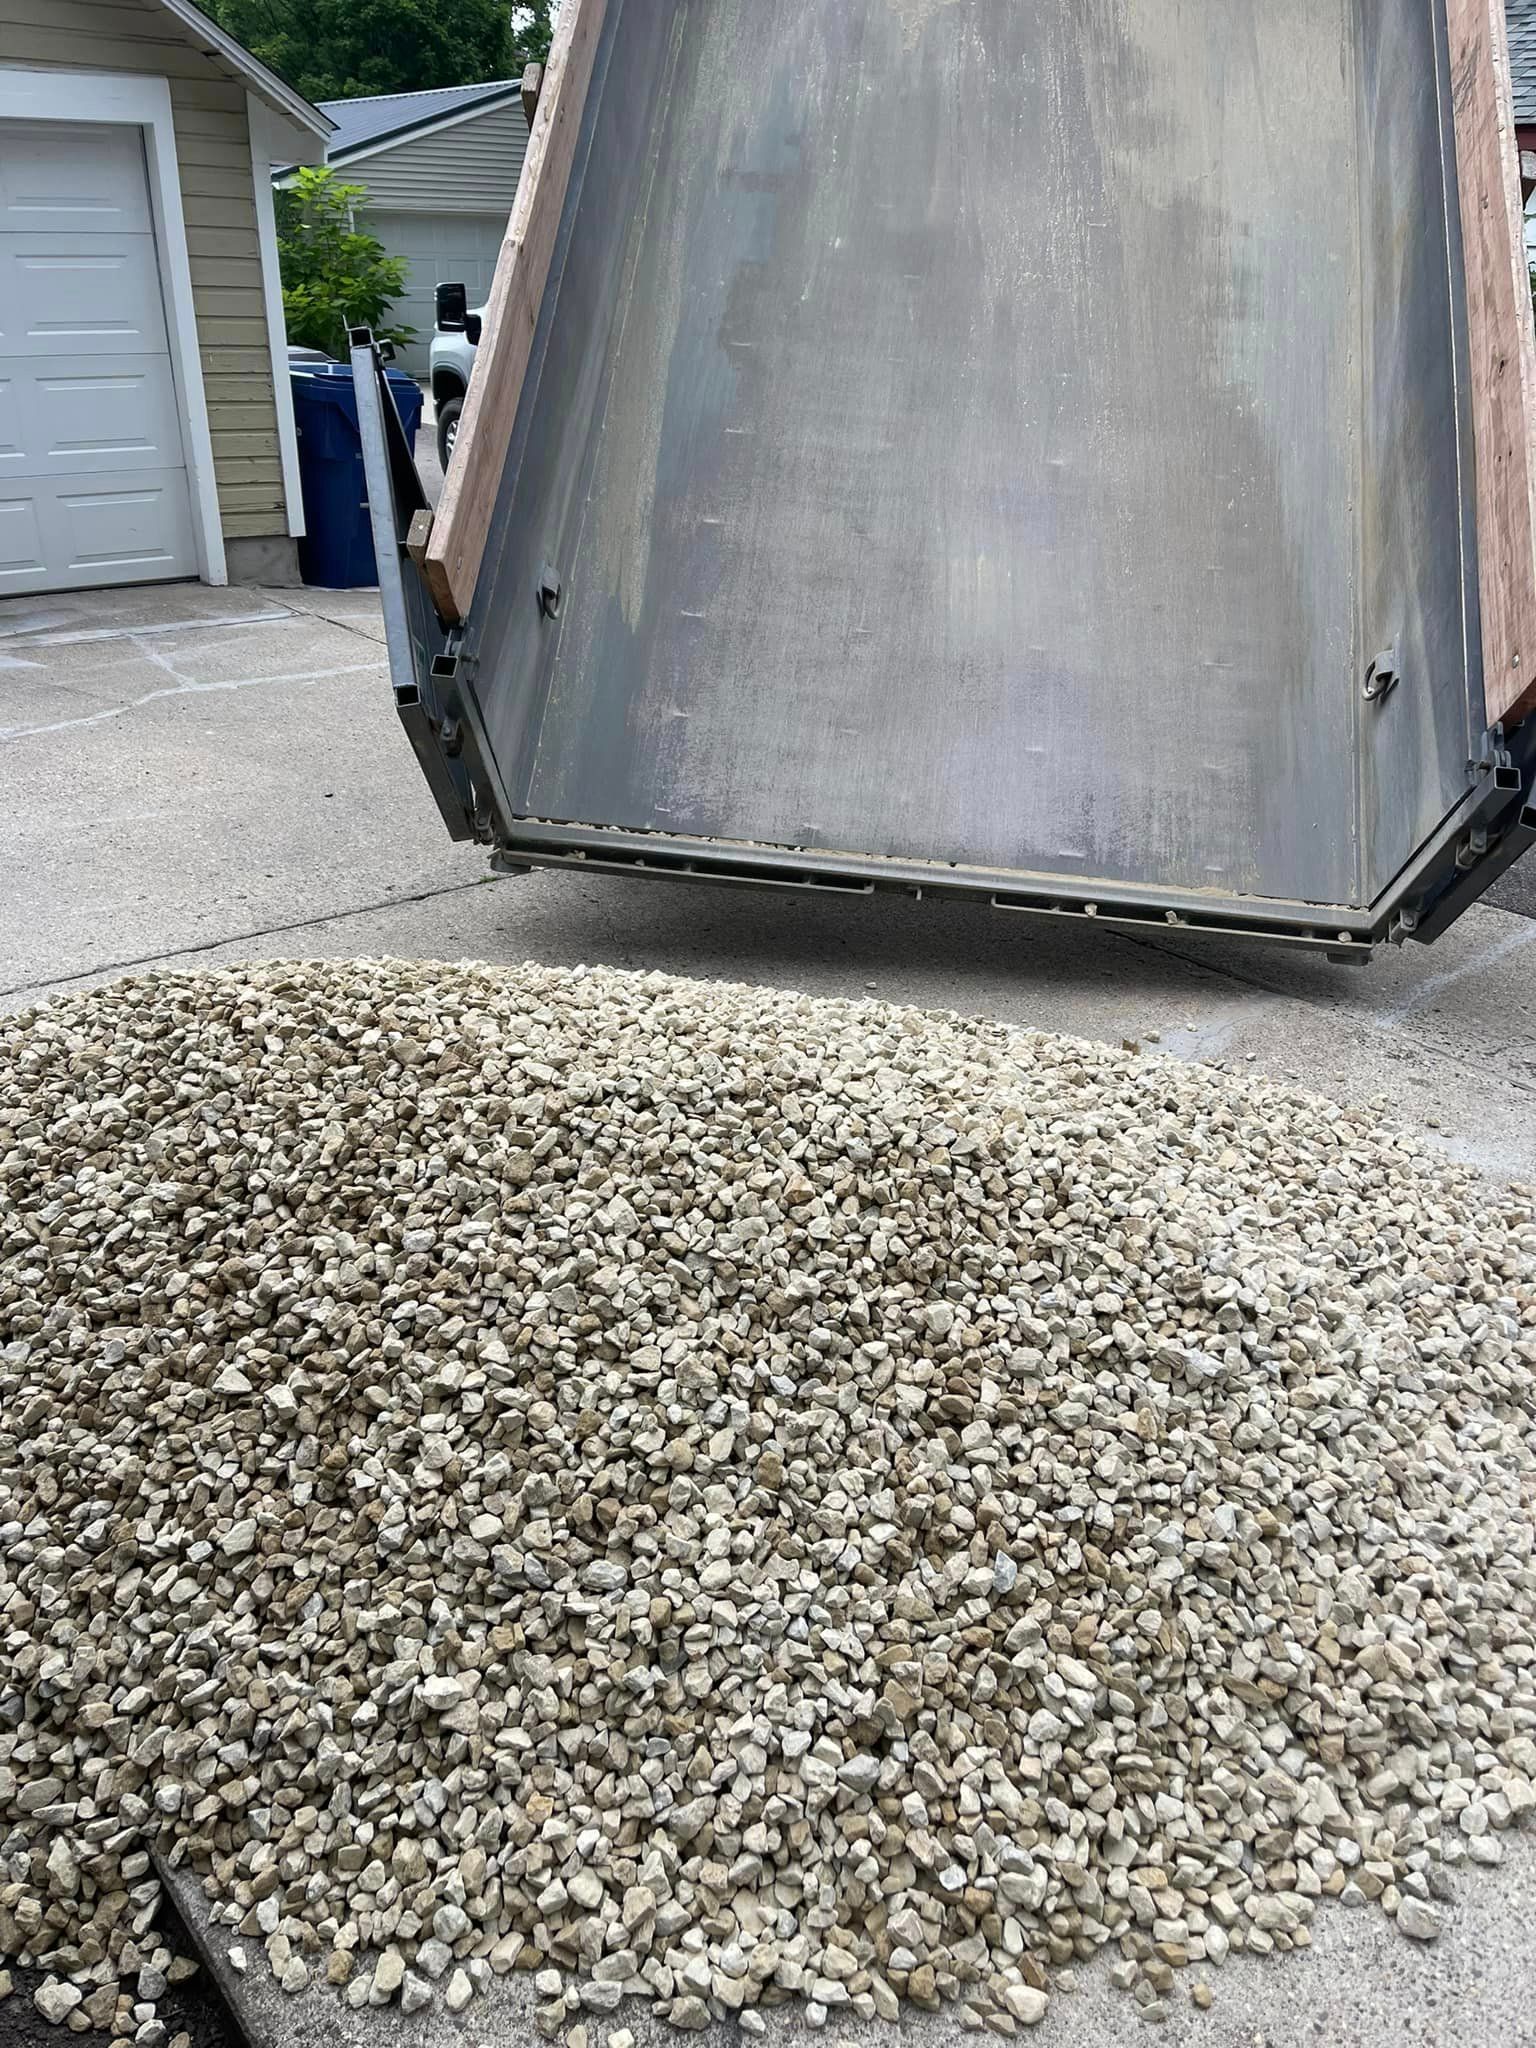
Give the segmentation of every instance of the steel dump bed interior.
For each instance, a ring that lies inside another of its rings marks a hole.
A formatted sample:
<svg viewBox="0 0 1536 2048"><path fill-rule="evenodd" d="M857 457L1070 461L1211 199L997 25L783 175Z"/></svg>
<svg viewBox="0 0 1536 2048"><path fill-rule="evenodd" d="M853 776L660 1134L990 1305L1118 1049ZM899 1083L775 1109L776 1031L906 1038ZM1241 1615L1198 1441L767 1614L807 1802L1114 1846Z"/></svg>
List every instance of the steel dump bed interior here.
<svg viewBox="0 0 1536 2048"><path fill-rule="evenodd" d="M1181 921L1342 947L1413 931L1468 867L1466 831L1518 852L1529 778L1485 694L1470 346L1451 60L1444 0L607 0L555 242L472 604L437 673L462 698L483 817L505 863L573 861L789 884L977 891L1007 907Z"/></svg>

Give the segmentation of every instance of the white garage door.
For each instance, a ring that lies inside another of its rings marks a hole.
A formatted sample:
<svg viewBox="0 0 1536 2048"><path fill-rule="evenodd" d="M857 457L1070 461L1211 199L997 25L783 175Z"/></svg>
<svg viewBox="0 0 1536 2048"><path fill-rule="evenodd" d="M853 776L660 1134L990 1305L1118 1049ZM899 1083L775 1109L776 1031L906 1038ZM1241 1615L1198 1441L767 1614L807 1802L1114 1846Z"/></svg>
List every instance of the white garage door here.
<svg viewBox="0 0 1536 2048"><path fill-rule="evenodd" d="M142 135L137 127L0 121L0 594L187 576L197 571L189 493L159 274Z"/></svg>
<svg viewBox="0 0 1536 2048"><path fill-rule="evenodd" d="M391 319L416 331L416 341L398 352L399 365L420 378L428 375L428 348L435 323L435 288L439 282L463 282L467 287L470 307L481 305L488 296L506 223L506 214L456 215L370 211L359 222L382 241L388 253L407 259L407 291L392 309Z"/></svg>

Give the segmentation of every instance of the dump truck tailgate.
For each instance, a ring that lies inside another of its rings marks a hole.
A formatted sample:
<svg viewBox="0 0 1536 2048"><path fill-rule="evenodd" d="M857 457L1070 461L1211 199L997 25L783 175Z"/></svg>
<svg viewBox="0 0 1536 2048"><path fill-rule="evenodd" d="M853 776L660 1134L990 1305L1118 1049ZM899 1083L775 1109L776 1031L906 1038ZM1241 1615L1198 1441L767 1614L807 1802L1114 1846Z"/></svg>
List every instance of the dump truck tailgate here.
<svg viewBox="0 0 1536 2048"><path fill-rule="evenodd" d="M1497 47L1453 72L1469 0L1381 9L1353 0L1046 0L1024 9L1007 0L570 0L534 147L552 184L521 193L488 335L438 526L417 543L427 582L407 568L421 675L397 676L457 738L481 831L508 860L569 860L794 883L980 891L1010 906L1267 931L1340 950L1415 931L1483 864L1517 852L1530 783L1523 679L1485 674L1477 357L1489 320L1484 277L1467 293L1454 80L1497 89Z"/></svg>

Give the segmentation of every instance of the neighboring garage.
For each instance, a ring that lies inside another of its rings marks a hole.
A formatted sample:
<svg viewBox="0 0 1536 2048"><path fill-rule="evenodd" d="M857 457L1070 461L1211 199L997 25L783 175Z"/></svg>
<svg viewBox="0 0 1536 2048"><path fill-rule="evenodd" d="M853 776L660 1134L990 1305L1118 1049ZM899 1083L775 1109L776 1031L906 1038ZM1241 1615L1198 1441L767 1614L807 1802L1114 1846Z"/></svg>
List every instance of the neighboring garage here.
<svg viewBox="0 0 1536 2048"><path fill-rule="evenodd" d="M292 580L294 537L302 528L270 186L272 160L321 157L328 121L184 0L0 0L0 595L176 578Z"/></svg>
<svg viewBox="0 0 1536 2048"><path fill-rule="evenodd" d="M407 261L407 289L392 310L392 320L415 331L415 340L398 351L399 363L416 376L426 376L437 283L464 282L472 307L487 296L527 147L528 131L518 79L469 86L327 102L321 107L335 125L326 158L341 180L364 187L367 197L357 210L357 224L377 236L389 253Z"/></svg>
<svg viewBox="0 0 1536 2048"><path fill-rule="evenodd" d="M393 254L404 257L408 265L406 294L393 307L392 318L415 331L416 340L399 348L398 360L412 375L426 377L428 351L435 318L435 286L440 282L464 282L471 306L479 306L488 296L507 217L505 212L494 215L417 214L369 210L365 222Z"/></svg>

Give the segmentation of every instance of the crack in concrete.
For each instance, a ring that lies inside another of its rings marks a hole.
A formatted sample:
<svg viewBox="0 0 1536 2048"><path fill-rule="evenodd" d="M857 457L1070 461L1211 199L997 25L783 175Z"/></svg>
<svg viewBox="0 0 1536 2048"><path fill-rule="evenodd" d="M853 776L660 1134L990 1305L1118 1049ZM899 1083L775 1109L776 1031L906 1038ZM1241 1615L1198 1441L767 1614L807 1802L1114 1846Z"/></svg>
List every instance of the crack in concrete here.
<svg viewBox="0 0 1536 2048"><path fill-rule="evenodd" d="M0 627L0 641L24 641L35 647L52 647L177 634L202 630L212 631L241 626L277 624L313 615L285 606L254 613L166 621L161 624L77 629Z"/></svg>
<svg viewBox="0 0 1536 2048"><path fill-rule="evenodd" d="M1372 1019L1377 1030L1393 1030L1421 1010L1430 1006L1439 995L1463 980L1492 968L1536 942L1536 923L1527 923L1521 930L1507 934L1460 965L1429 977L1400 1005Z"/></svg>
<svg viewBox="0 0 1536 2048"><path fill-rule="evenodd" d="M0 989L0 1001L11 1001L20 997L42 1000L53 992L97 979L211 953L232 945L246 944L266 938L312 929L413 904L423 904L475 890L505 879L486 873L467 882L424 891L393 895L375 902L336 910L306 918L203 939L194 944L155 953L102 963L72 974L39 983L24 983Z"/></svg>
<svg viewBox="0 0 1536 2048"><path fill-rule="evenodd" d="M315 607L300 605L295 601L291 609L296 615L319 621L375 645L383 647L388 643L382 631L376 634L368 631L363 627L348 620L337 618L330 613Z"/></svg>
<svg viewBox="0 0 1536 2048"><path fill-rule="evenodd" d="M145 693L124 703L75 718L28 726L0 727L0 743L99 725L126 715L152 702L176 696L220 693L281 684L311 684L377 669L378 662L345 665L323 670L281 673L269 676L201 681L184 676L167 658L148 646L140 648L145 658L177 680L172 684Z"/></svg>

